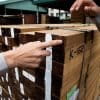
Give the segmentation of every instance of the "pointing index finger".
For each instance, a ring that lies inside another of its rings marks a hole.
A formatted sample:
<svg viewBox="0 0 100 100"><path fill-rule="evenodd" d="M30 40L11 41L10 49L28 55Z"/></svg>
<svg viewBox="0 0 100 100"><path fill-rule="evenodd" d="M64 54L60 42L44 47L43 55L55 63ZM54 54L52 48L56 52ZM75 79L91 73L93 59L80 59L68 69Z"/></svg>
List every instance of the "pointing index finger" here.
<svg viewBox="0 0 100 100"><path fill-rule="evenodd" d="M46 42L42 42L40 48L43 48L41 49L45 48L58 45L62 44L62 40L51 40L53 41Z"/></svg>
<svg viewBox="0 0 100 100"><path fill-rule="evenodd" d="M71 5L70 12L76 11L75 10L77 5L77 1L75 1L72 6Z"/></svg>

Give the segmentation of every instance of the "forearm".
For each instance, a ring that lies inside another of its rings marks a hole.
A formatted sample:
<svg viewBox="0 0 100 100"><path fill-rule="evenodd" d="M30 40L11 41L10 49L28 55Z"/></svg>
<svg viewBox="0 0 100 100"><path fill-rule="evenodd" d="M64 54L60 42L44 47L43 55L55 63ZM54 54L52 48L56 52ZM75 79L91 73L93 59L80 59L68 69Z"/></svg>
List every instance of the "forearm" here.
<svg viewBox="0 0 100 100"><path fill-rule="evenodd" d="M6 52L4 52L2 53L6 62L6 63L8 67L8 68L12 68L16 65L14 57L15 57L15 51L14 50L10 50ZM17 59L16 58L16 60L17 60Z"/></svg>
<svg viewBox="0 0 100 100"><path fill-rule="evenodd" d="M14 61L14 55L15 55L13 50L9 51L0 53L0 75L5 74L3 73L7 72L8 68L13 68L14 67L16 63Z"/></svg>

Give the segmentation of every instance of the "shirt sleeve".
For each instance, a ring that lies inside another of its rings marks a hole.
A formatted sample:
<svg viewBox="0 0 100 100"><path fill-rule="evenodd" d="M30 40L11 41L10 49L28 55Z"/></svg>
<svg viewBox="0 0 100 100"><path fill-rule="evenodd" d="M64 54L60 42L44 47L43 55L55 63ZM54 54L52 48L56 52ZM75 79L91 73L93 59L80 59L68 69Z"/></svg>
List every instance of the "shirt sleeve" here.
<svg viewBox="0 0 100 100"><path fill-rule="evenodd" d="M8 66L4 57L2 53L0 53L0 75L5 73L6 71L7 73L8 67Z"/></svg>
<svg viewBox="0 0 100 100"><path fill-rule="evenodd" d="M96 16L97 17L92 18L98 29L100 32L100 14Z"/></svg>

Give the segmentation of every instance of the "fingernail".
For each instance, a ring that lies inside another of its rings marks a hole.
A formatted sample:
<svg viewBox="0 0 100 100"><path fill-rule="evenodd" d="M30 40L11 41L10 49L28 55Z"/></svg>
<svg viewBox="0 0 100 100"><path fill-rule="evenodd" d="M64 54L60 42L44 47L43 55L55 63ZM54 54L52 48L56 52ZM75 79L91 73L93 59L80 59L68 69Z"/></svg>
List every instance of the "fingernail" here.
<svg viewBox="0 0 100 100"><path fill-rule="evenodd" d="M87 11L88 9L87 5L86 7L85 5L84 10Z"/></svg>
<svg viewBox="0 0 100 100"><path fill-rule="evenodd" d="M79 9L78 5L75 10L78 11Z"/></svg>
<svg viewBox="0 0 100 100"><path fill-rule="evenodd" d="M47 56L50 56L51 54L50 50L49 52L48 50Z"/></svg>
<svg viewBox="0 0 100 100"><path fill-rule="evenodd" d="M42 41L35 41L40 43Z"/></svg>
<svg viewBox="0 0 100 100"><path fill-rule="evenodd" d="M63 43L63 41L61 40L57 40L60 42L58 43Z"/></svg>
<svg viewBox="0 0 100 100"><path fill-rule="evenodd" d="M73 8L71 8L70 11L71 13L73 10Z"/></svg>

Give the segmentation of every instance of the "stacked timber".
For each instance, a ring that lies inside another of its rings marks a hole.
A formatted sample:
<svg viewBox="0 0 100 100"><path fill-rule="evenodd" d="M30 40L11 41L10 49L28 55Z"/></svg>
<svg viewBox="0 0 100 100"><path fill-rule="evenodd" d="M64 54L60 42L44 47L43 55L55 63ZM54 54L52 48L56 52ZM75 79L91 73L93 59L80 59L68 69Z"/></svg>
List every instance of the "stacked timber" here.
<svg viewBox="0 0 100 100"><path fill-rule="evenodd" d="M59 39L63 40L63 44L58 46L52 47L52 58L50 61L52 64L52 75L51 80L52 78L51 89L51 100L71 100L69 99L76 100L96 100L99 96L100 95L98 91L99 91L98 87L100 86L99 80L100 78L99 74L100 70L100 53L99 55L100 48L99 43L100 45L99 37L100 39L99 33L95 27L94 25L88 26L89 25L79 24L72 24L68 25L68 24L63 25L59 24L51 25L53 24L33 25L29 25L1 26L1 30L0 43L1 43L0 47L1 51L2 51L15 48L22 44L33 41L45 41L45 37L49 35L51 36L53 40L58 39ZM13 100L23 100L21 99L28 100L44 100L46 92L45 89L45 71L48 64L46 64L46 57L41 63L39 68L35 69L25 68L17 68L13 69L9 69L7 73L3 76L0 77L0 84L2 89L2 93L0 94L0 98Z"/></svg>
<svg viewBox="0 0 100 100"><path fill-rule="evenodd" d="M99 95L98 92L95 92L99 90L100 82L99 84L100 76L100 32L95 32L94 35L92 47L91 50L92 48L91 53L91 58L88 71L87 73L86 88L86 100L99 100L100 98L98 99L97 99Z"/></svg>
<svg viewBox="0 0 100 100"><path fill-rule="evenodd" d="M62 39L63 41L63 45L55 47L53 47L53 49L52 53L53 57L52 62L54 62L55 64L52 63L53 67L52 74L52 100L54 100L56 99L53 99L53 95L59 99L57 100L66 100L67 97L67 100L68 100L74 96L74 94L78 93L79 91L79 86L81 74L84 61L84 56L86 56L86 59L90 59L90 49L92 42L92 32L90 31L81 32L79 31L67 30L60 29L56 30L52 30L36 32L36 36L39 41L44 41L43 37L47 34L52 34L52 38L55 39ZM43 85L43 80L44 78L41 77L45 70L44 71L42 67L41 74L40 73L40 67L37 72L38 73L39 71L39 75L38 79L36 76L37 83L40 87L45 88L41 85ZM44 96L41 95L41 96L44 100ZM59 66L61 63L62 65L63 66ZM59 65L57 66L56 62ZM59 72L62 71L62 73ZM42 64L41 67L43 66ZM45 34L43 34L44 32ZM40 76L41 78L39 78ZM41 80L39 79L43 79ZM58 77L59 76L61 77ZM74 93L71 93L72 92Z"/></svg>

